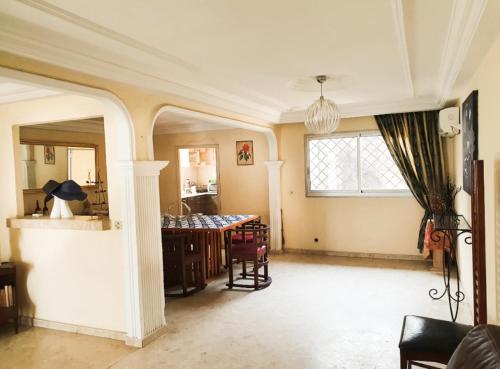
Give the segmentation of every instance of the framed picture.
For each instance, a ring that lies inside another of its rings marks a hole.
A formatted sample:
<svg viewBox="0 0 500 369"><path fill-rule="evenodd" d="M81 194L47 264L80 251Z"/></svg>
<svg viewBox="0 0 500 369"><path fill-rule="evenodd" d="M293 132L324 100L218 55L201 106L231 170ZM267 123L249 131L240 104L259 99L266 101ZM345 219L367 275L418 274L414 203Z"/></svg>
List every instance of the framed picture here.
<svg viewBox="0 0 500 369"><path fill-rule="evenodd" d="M251 140L247 140L249 141L236 141L237 166L238 165L253 165L254 163L253 141Z"/></svg>
<svg viewBox="0 0 500 369"><path fill-rule="evenodd" d="M55 165L55 150L54 146L44 146L44 160L45 164L54 165Z"/></svg>
<svg viewBox="0 0 500 369"><path fill-rule="evenodd" d="M467 193L471 194L472 190L472 160L478 160L478 91L474 90L467 98L462 105L463 147L463 188Z"/></svg>

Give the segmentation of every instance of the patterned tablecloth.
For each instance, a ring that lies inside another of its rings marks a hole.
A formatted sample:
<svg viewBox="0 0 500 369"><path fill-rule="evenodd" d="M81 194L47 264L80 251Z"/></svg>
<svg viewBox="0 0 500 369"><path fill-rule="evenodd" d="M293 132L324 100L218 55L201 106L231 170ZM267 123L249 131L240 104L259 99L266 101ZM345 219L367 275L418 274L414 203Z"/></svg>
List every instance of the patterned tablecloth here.
<svg viewBox="0 0 500 369"><path fill-rule="evenodd" d="M223 230L227 228L230 228L234 225L240 223L245 223L245 221L254 219L258 216L252 215L191 215L182 219L165 216L163 217L162 228L169 229L214 229Z"/></svg>

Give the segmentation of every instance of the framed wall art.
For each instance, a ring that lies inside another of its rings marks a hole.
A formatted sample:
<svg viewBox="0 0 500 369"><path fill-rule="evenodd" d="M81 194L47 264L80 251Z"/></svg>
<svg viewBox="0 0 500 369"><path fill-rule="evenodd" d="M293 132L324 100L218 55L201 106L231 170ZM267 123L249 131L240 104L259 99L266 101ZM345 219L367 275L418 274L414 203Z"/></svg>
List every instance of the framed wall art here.
<svg viewBox="0 0 500 369"><path fill-rule="evenodd" d="M247 140L249 141L236 141L236 153L237 165L253 165L254 163L253 141L251 140Z"/></svg>
<svg viewBox="0 0 500 369"><path fill-rule="evenodd" d="M53 146L44 146L44 163L47 164L51 165L55 165L55 147Z"/></svg>
<svg viewBox="0 0 500 369"><path fill-rule="evenodd" d="M471 194L472 190L472 179L471 166L472 160L478 160L478 91L474 90L467 98L462 105L463 149L463 188L467 193Z"/></svg>

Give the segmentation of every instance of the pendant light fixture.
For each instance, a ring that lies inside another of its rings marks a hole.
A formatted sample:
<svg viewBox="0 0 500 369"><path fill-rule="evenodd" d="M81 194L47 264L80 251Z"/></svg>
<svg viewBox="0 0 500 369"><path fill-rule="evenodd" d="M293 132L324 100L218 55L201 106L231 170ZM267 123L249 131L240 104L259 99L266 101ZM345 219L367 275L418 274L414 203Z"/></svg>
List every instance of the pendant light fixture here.
<svg viewBox="0 0 500 369"><path fill-rule="evenodd" d="M340 114L338 108L334 102L323 97L322 88L323 83L326 81L327 77L323 75L316 76L316 80L320 85L321 97L311 105L306 111L305 125L309 132L316 134L326 134L334 132L337 129L340 122Z"/></svg>

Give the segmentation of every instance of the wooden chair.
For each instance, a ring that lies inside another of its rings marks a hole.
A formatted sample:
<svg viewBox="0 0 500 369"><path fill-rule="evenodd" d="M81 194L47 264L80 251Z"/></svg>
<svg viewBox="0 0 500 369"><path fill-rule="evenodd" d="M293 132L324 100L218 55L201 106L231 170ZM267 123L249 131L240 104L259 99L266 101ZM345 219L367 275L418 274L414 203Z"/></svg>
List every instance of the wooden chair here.
<svg viewBox="0 0 500 369"><path fill-rule="evenodd" d="M468 325L447 321L416 316L405 316L403 324L399 346L400 350L400 361L401 369L409 369L415 366L426 368L438 368L421 362L434 362L444 364L448 363L455 350L463 339L473 327ZM472 164L473 174L472 217L473 278L474 300L474 326L486 323L486 280L485 265L484 184L484 174L483 161L474 160Z"/></svg>
<svg viewBox="0 0 500 369"><path fill-rule="evenodd" d="M229 255L228 251L229 245L229 238L231 238L232 244L243 243L243 235L240 230L252 225L261 223L261 217L257 217L257 218L250 221L246 223L233 232L230 230L225 231L224 235L225 259L225 267L227 270L229 263ZM245 237L249 242L253 236L253 233L246 233Z"/></svg>
<svg viewBox="0 0 500 369"><path fill-rule="evenodd" d="M170 297L185 297L206 287L204 262L205 260L205 249L200 239L204 235L194 232L189 232L173 234L172 233L162 232L162 240L164 275L165 296ZM181 289L173 289L178 285Z"/></svg>
<svg viewBox="0 0 500 369"><path fill-rule="evenodd" d="M269 228L267 225L258 223L248 224L248 223L234 230L229 231L228 260L229 281L227 285L231 290L233 287L248 288L252 288L256 290L262 289L267 287L271 284L272 280L268 273L268 267L269 261L268 257L269 249ZM253 284L243 283L235 283L234 274L234 266L235 262L237 263L241 262L243 270L240 276L236 281L252 279ZM247 262L251 262L253 266L253 272L247 272L246 265ZM240 233L242 238L233 243L233 236ZM264 274L259 274L259 270L262 266L264 270Z"/></svg>

